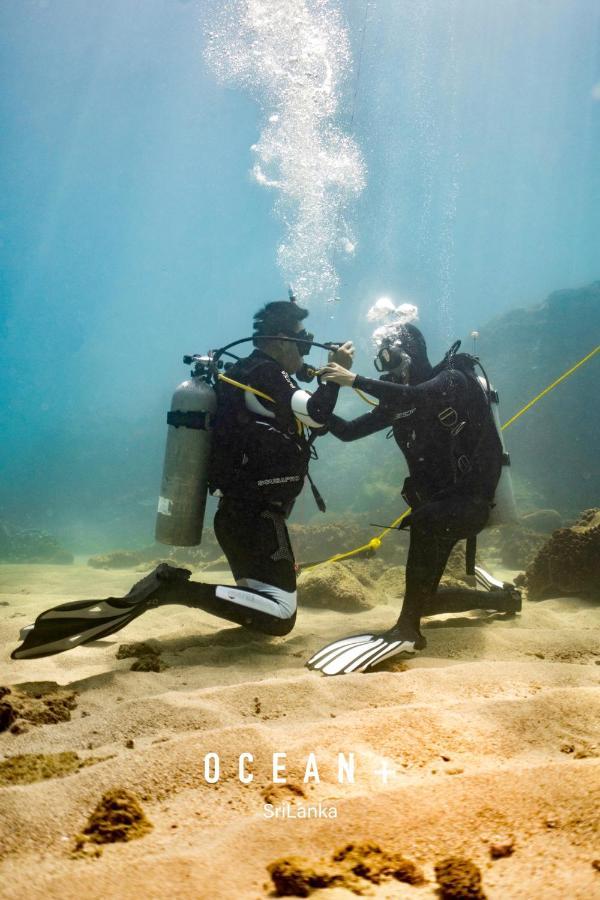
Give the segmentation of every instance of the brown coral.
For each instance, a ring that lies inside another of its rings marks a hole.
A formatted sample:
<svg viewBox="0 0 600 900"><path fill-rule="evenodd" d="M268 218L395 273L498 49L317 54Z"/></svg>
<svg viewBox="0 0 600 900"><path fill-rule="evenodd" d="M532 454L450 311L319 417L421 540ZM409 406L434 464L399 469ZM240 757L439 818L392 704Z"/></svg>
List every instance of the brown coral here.
<svg viewBox="0 0 600 900"><path fill-rule="evenodd" d="M148 833L153 827L147 818L140 804L137 796L132 792L124 788L115 788L105 793L89 818L88 822L81 835L77 839L77 848L82 848L86 841L98 844L117 842L124 842L139 838Z"/></svg>
<svg viewBox="0 0 600 900"><path fill-rule="evenodd" d="M343 874L317 862L316 868L302 858L293 856L274 861L267 868L273 882L277 896L287 896L308 897L314 890L343 884Z"/></svg>
<svg viewBox="0 0 600 900"><path fill-rule="evenodd" d="M298 596L300 605L339 610L349 612L359 611L371 608L373 604L368 590L349 569L342 565L335 563L328 563L302 573L298 580Z"/></svg>
<svg viewBox="0 0 600 900"><path fill-rule="evenodd" d="M379 884L393 879L413 885L421 885L426 881L417 866L397 853L388 851L373 843L368 842L361 844L348 844L334 853L330 862L321 860L314 863L300 857L290 857L277 860L267 867L273 881L277 896L293 896L308 897L315 889L331 887L343 887L361 896L369 884Z"/></svg>
<svg viewBox="0 0 600 900"><path fill-rule="evenodd" d="M365 879L375 884L379 884L391 878L413 885L419 885L424 883L424 877L416 865L399 854L388 851L373 843L355 845L351 844L336 853L333 858L335 862L341 863L357 876Z"/></svg>
<svg viewBox="0 0 600 900"><path fill-rule="evenodd" d="M589 509L583 513L578 521L570 527L558 529L539 551L526 572L526 582L530 599L539 600L554 596L575 595L600 595L600 509Z"/></svg>
<svg viewBox="0 0 600 900"><path fill-rule="evenodd" d="M77 706L77 696L75 692L66 691L53 682L31 682L10 688L4 687L0 689L0 731L6 730L12 726L18 725L20 719L34 725L53 724L70 720L72 710Z"/></svg>
<svg viewBox="0 0 600 900"><path fill-rule="evenodd" d="M499 529L499 542L500 558L503 565L512 569L524 569L530 565L547 539L546 535L518 525L508 525Z"/></svg>
<svg viewBox="0 0 600 900"><path fill-rule="evenodd" d="M83 767L102 761L98 758L81 759L75 751L65 751L54 754L26 754L13 756L0 762L0 785L19 784L28 784L47 779L67 776L79 771Z"/></svg>
<svg viewBox="0 0 600 900"><path fill-rule="evenodd" d="M435 866L435 873L439 886L440 897L444 900L485 900L486 896L483 892L480 869L470 860L459 857L449 857L438 862Z"/></svg>

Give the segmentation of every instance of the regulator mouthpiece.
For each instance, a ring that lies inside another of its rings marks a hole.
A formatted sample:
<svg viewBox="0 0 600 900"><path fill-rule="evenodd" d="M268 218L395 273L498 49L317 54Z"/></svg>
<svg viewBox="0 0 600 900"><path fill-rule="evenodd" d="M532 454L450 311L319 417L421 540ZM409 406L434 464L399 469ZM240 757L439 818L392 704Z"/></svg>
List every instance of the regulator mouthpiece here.
<svg viewBox="0 0 600 900"><path fill-rule="evenodd" d="M311 366L304 362L300 368L295 374L296 379L301 382L305 383L309 383L313 381L316 376L316 370Z"/></svg>

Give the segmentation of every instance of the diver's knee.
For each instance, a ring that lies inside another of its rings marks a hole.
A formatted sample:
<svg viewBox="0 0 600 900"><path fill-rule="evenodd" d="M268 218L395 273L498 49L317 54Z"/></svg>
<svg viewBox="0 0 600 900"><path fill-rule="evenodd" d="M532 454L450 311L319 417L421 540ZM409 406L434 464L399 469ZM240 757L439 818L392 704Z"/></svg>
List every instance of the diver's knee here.
<svg viewBox="0 0 600 900"><path fill-rule="evenodd" d="M297 606L297 592L295 589L291 591L287 591L282 588L266 582L248 578L242 578L237 580L237 587L243 589L247 589L268 600L270 604L274 604L274 608L273 612L269 611L269 615L285 620L295 615Z"/></svg>
<svg viewBox="0 0 600 900"><path fill-rule="evenodd" d="M290 633L294 628L296 620L296 612L294 612L292 616L284 619L274 619L269 624L269 629L267 633L276 636L282 637Z"/></svg>

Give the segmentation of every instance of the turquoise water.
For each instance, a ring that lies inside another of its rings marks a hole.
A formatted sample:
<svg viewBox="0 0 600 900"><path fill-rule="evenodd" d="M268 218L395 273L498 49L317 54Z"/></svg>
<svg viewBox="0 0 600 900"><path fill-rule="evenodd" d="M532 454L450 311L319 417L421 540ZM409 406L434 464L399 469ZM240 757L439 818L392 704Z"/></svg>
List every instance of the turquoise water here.
<svg viewBox="0 0 600 900"><path fill-rule="evenodd" d="M80 0L6 0L0 6L0 113L2 198L0 215L2 470L0 517L23 526L48 529L76 551L150 542L161 467L165 412L175 385L186 373L180 358L249 333L250 316L263 302L283 297L292 279L311 310L311 328L324 340L353 337L358 346L357 368L370 375L372 357L366 311L381 294L416 303L435 360L450 342L513 308L539 303L553 290L586 285L600 278L600 5L594 0L441 0L202 2L112 0L108 5ZM329 459L352 460L364 450L335 447ZM318 486L327 494L327 447L324 443ZM383 437L377 451L392 466L400 465ZM557 375L576 359L557 360ZM337 485L334 496L341 509L344 491Z"/></svg>

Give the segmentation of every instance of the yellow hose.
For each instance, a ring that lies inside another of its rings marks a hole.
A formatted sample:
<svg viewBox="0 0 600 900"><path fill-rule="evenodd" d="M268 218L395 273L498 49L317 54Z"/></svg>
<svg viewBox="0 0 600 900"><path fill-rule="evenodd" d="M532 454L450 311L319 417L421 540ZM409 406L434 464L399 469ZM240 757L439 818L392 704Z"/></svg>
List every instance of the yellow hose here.
<svg viewBox="0 0 600 900"><path fill-rule="evenodd" d="M256 395L271 402L275 402L272 397L257 389L234 380L224 374L218 373L218 379L238 388Z"/></svg>
<svg viewBox="0 0 600 900"><path fill-rule="evenodd" d="M218 375L218 379L247 392L252 393L261 398L271 402L275 402L273 398L261 391L248 385L238 382L223 374L219 373ZM297 433L300 435L303 434L304 425L299 418L295 416Z"/></svg>
<svg viewBox="0 0 600 900"><path fill-rule="evenodd" d="M358 388L352 388L362 400L370 405L375 407L379 405L377 402L370 399Z"/></svg>

